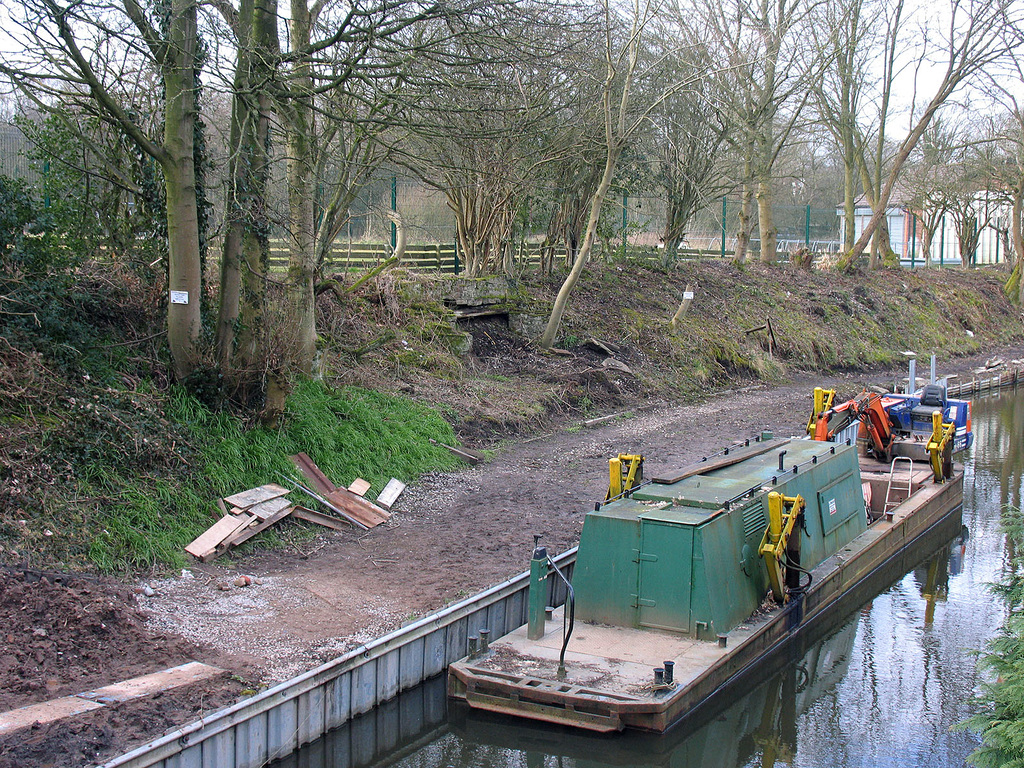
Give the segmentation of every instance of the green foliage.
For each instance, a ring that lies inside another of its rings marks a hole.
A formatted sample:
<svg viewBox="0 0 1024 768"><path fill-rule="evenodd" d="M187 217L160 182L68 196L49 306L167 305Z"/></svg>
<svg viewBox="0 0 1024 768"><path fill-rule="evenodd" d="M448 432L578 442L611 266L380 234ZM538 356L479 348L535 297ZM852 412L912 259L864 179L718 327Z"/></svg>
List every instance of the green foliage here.
<svg viewBox="0 0 1024 768"><path fill-rule="evenodd" d="M143 273L151 271L146 267L166 254L166 214L163 199L163 181L158 165L117 128L86 114L49 116L42 120L18 119L18 126L31 139L30 160L42 179L41 202L54 230L68 252L84 256L94 256L102 246L109 257L118 258L127 255ZM107 178L107 168L117 168L121 179ZM127 187L135 184L135 192Z"/></svg>
<svg viewBox="0 0 1024 768"><path fill-rule="evenodd" d="M1024 768L1024 514L1021 510L1008 506L1003 509L1001 524L1007 539L1007 550L1010 554L1003 577L992 589L1006 602L1009 613L997 636L991 640L979 658L979 668L987 673L988 681L981 684L980 691L973 701L978 712L959 726L979 732L983 742L968 759L972 764L984 768Z"/></svg>
<svg viewBox="0 0 1024 768"><path fill-rule="evenodd" d="M210 411L188 395L178 394L171 413L204 441L202 452L206 475L216 495L226 495L239 489L277 480L276 473L295 474L288 456L301 451L310 455L327 475L340 484L361 475L379 492L390 477L412 478L424 471L454 466L454 459L443 449L429 443L430 438L451 444L455 439L451 426L435 411L412 401L358 388L332 389L320 381L302 381L289 397L281 430L244 429L239 421L229 414Z"/></svg>
<svg viewBox="0 0 1024 768"><path fill-rule="evenodd" d="M113 347L103 351L107 333L121 335L127 326L142 331L150 319L140 307L146 292L136 276L120 274L116 267L90 265L87 255L76 249L60 230L54 228L54 218L20 181L0 176L0 338L8 349L37 353L46 365L78 381L91 379L94 384L112 382L115 366L126 350Z"/></svg>
<svg viewBox="0 0 1024 768"><path fill-rule="evenodd" d="M71 252L82 254L93 254L103 237L102 227L110 222L104 215L109 211L110 201L101 199L100 184L80 169L88 151L77 134L60 116L52 115L41 121L21 119L19 125L26 135L31 137L30 156L33 166L42 178L42 205L54 231L60 233L64 246Z"/></svg>
<svg viewBox="0 0 1024 768"><path fill-rule="evenodd" d="M452 468L457 460L429 439L451 444L456 441L451 427L437 412L408 400L356 388L333 390L319 382L305 381L289 396L281 429L247 428L237 416L208 408L182 388L175 389L161 414L157 398L112 391L71 404L68 412L48 434L47 452L53 462L69 469L61 481L74 489L68 498L50 498L26 512L34 520L29 531L21 534L24 549L45 550L50 561L80 566L86 562L105 572L123 572L163 565L186 565L183 548L218 517L215 499L297 474L288 456L301 451L310 455L339 486L363 476L378 493L392 476L409 481L425 471ZM316 502L297 492L292 500L312 506Z"/></svg>
<svg viewBox="0 0 1024 768"><path fill-rule="evenodd" d="M45 277L48 272L66 269L74 259L73 255L58 247L51 232L52 220L40 210L36 201L23 180L0 176L0 262L7 272L18 273L31 278Z"/></svg>
<svg viewBox="0 0 1024 768"><path fill-rule="evenodd" d="M77 305L81 297L76 290L72 272L79 259L74 251L66 247L51 229L52 219L43 212L23 182L0 176L0 336L13 348L30 349L44 353L66 370L78 370L79 349L91 334Z"/></svg>

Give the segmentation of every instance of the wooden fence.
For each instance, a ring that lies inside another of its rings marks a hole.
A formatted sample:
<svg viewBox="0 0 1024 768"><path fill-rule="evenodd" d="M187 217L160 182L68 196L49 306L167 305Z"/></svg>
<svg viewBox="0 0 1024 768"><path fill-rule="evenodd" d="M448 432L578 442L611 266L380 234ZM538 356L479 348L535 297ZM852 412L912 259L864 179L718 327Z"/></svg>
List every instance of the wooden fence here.
<svg viewBox="0 0 1024 768"><path fill-rule="evenodd" d="M407 245L402 264L413 271L458 274L464 270L464 263L455 244L435 244ZM327 271L365 271L379 264L391 256L392 250L389 245L381 243L335 243L327 260ZM288 260L288 245L285 239L270 241L270 264L272 269L280 271L286 269ZM541 260L540 247L534 244L517 250L513 255L514 264L521 267L539 267ZM630 247L627 252L630 257L643 259L653 262L660 262L664 256L658 249ZM680 249L678 259L718 258L721 254L716 250ZM566 259L565 247L557 247L554 254L555 264L564 264Z"/></svg>
<svg viewBox="0 0 1024 768"><path fill-rule="evenodd" d="M996 373L992 376L980 379L975 376L969 380L963 380L957 383L947 385L947 397L962 398L987 392L997 391L1002 388L1015 387L1024 379L1024 375L1019 367L1000 373Z"/></svg>

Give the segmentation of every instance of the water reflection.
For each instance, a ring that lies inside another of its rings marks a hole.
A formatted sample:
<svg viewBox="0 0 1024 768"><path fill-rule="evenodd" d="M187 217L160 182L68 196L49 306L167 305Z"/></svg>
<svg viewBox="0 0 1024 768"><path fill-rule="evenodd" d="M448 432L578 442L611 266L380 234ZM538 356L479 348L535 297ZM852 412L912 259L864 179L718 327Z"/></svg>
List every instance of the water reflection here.
<svg viewBox="0 0 1024 768"><path fill-rule="evenodd" d="M838 632L803 649L794 649L780 671L703 722L687 723L661 737L627 733L611 736L588 735L561 728L479 715L462 708L447 709L443 680L436 680L325 737L288 760L289 768L360 768L365 765L434 768L465 766L597 768L601 766L665 766L671 768L751 768L784 764L812 768L961 766L978 741L972 734L949 729L969 714L966 702L977 680L971 649L979 649L1000 625L1004 609L985 586L997 579L1003 564L1004 540L997 526L1002 504L1021 504L1024 463L1024 393L1006 393L974 402L975 449L965 460L964 528L951 544L938 550L853 616Z"/></svg>

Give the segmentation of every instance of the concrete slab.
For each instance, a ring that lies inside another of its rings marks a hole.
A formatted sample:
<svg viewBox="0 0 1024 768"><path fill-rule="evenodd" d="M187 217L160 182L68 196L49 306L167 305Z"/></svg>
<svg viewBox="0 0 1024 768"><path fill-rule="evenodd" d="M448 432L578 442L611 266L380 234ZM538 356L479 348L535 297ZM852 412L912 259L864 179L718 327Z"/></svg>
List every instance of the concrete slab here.
<svg viewBox="0 0 1024 768"><path fill-rule="evenodd" d="M102 704L85 700L77 696L69 696L0 713L0 735L4 735L32 725L36 723L45 724L74 715L101 708Z"/></svg>
<svg viewBox="0 0 1024 768"><path fill-rule="evenodd" d="M91 691L79 694L81 698L104 703L122 702L218 676L224 673L223 669L197 662L191 662L182 665L107 686Z"/></svg>

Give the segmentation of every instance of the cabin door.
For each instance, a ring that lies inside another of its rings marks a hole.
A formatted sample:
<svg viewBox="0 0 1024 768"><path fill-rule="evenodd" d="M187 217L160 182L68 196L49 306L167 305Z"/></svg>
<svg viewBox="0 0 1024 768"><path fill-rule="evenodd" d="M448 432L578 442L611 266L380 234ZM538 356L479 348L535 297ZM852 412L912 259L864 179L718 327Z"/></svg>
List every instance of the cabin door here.
<svg viewBox="0 0 1024 768"><path fill-rule="evenodd" d="M638 624L642 626L685 632L689 630L693 537L693 528L656 521L641 520L641 546L639 555Z"/></svg>

